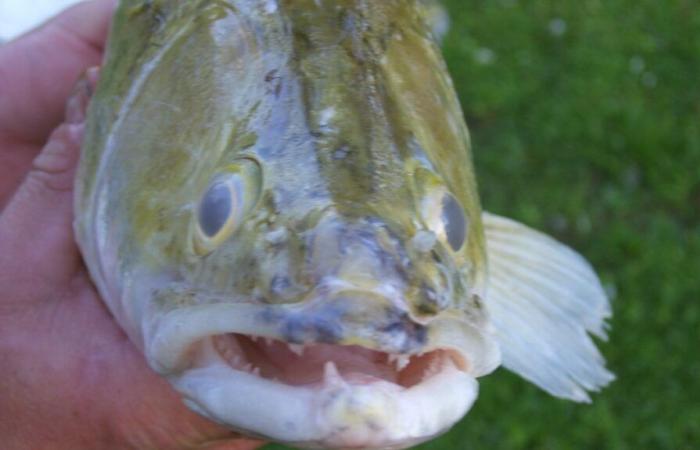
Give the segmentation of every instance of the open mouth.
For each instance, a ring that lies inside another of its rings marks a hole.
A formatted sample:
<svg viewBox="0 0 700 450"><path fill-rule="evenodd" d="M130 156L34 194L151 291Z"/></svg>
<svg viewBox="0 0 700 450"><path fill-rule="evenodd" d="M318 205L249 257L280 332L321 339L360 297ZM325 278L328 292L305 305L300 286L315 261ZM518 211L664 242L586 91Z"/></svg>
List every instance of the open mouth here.
<svg viewBox="0 0 700 450"><path fill-rule="evenodd" d="M396 449L415 445L445 431L464 416L476 399L478 388L476 378L493 370L499 364L499 352L491 339L462 321L446 318L434 321L424 345L409 352L394 351L391 345L377 345L376 349L354 344L361 341L350 339L369 327L352 328L348 323L343 323L345 340L336 344L316 342L305 345L290 343L280 337L280 324L287 318L314 317L312 311L295 312L275 320L268 320L264 309L253 305L220 304L181 310L162 316L145 330L146 355L154 368L169 379L191 409L236 431L305 448ZM372 338L367 344L376 345Z"/></svg>
<svg viewBox="0 0 700 450"><path fill-rule="evenodd" d="M467 364L464 358L453 350L439 349L424 353L411 355L397 354L374 350L356 345L340 345L319 343L306 345L292 344L276 339L230 333L213 337L213 346L225 361L235 370L249 373L276 382L292 386L322 385L331 377L339 377L348 384L365 385L377 382L393 383L402 388L410 388L438 374L445 366L450 365L467 373Z"/></svg>

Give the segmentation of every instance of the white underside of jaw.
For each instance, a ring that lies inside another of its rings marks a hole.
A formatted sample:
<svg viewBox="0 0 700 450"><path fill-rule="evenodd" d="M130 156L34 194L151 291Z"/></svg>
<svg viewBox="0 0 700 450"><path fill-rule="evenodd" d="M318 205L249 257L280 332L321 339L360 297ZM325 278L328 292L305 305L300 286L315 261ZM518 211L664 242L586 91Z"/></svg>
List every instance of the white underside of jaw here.
<svg viewBox="0 0 700 450"><path fill-rule="evenodd" d="M325 363L322 381L310 385L296 386L260 377L255 367L244 365L238 368L220 354L209 339L202 346L195 369L186 370L170 380L186 398L186 403L192 408L213 420L247 433L253 433L266 438L311 448L403 448L417 444L438 434L450 427L468 411L477 396L478 385L474 377L457 368L447 357L438 368L430 371L420 383L408 388L385 380L358 381L340 373L333 362Z"/></svg>

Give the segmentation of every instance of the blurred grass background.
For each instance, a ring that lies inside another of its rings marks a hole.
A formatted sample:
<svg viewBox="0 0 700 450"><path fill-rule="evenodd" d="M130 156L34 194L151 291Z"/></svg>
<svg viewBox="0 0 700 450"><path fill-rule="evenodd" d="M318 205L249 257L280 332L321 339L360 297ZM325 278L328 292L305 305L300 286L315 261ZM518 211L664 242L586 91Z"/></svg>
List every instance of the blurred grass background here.
<svg viewBox="0 0 700 450"><path fill-rule="evenodd" d="M480 380L480 396L470 414L448 434L419 448L425 450L468 449L664 449L687 450L700 448L700 132L700 3L696 0L561 0L557 1L447 0L452 26L444 44L444 52L472 133L475 162L485 209L512 217L551 234L582 252L598 270L613 299L614 314L609 342L600 345L618 381L593 398L593 405L581 405L555 399L503 369Z"/></svg>

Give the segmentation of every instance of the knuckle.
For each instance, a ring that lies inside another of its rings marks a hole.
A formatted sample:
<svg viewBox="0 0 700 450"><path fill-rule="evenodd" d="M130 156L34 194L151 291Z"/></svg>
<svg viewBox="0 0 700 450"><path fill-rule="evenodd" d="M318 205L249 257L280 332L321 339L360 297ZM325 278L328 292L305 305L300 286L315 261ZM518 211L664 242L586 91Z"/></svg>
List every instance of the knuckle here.
<svg viewBox="0 0 700 450"><path fill-rule="evenodd" d="M36 171L30 172L25 183L27 191L39 194L46 191L66 192L71 190L73 186L73 177L66 173L48 173L34 170Z"/></svg>
<svg viewBox="0 0 700 450"><path fill-rule="evenodd" d="M54 131L42 151L34 161L33 169L29 174L27 182L31 187L63 191L72 189L74 173L79 154L81 126L64 124Z"/></svg>

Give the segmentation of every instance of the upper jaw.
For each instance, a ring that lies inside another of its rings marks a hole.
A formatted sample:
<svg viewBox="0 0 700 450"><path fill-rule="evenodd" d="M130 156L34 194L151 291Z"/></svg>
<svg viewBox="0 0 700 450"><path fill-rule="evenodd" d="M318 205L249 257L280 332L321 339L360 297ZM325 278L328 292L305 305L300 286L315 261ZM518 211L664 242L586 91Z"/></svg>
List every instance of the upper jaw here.
<svg viewBox="0 0 700 450"><path fill-rule="evenodd" d="M398 365L408 357L439 350L445 351L438 368L418 383L409 386L375 377L357 377L345 372L341 364L333 362L324 365L322 377L316 382L295 385L266 378L250 368L246 370L231 363L216 347L213 337L231 333L282 339L278 321L269 321L269 307L246 304L215 304L174 311L162 316L144 331L146 356L154 369L168 377L193 409L214 420L242 432L310 448L402 448L419 443L449 428L469 410L477 395L476 377L488 373L499 364L500 355L489 334L466 323L451 319L436 319L429 327L425 346L402 353L388 341L376 345L362 341L363 346L387 353L387 359ZM342 340L339 345L358 344Z"/></svg>
<svg viewBox="0 0 700 450"><path fill-rule="evenodd" d="M242 335L272 338L292 343L323 342L341 345L356 345L392 354L416 355L440 349L450 350L456 354L455 362L460 368L474 377L486 375L495 369L500 363L500 352L487 324L476 324L468 322L460 316L439 316L433 319L422 334L420 345L407 346L407 342L413 342L402 333L371 330L371 323L350 323L335 340L320 339L316 329L310 339L297 340L296 335L288 336L289 322L286 318L308 317L316 311L307 308L245 304L219 303L185 307L151 317L142 328L146 358L157 372L165 374L178 372L192 365L192 347L214 336L235 333ZM309 338L308 332L301 338ZM328 321L324 320L322 324L327 325Z"/></svg>

